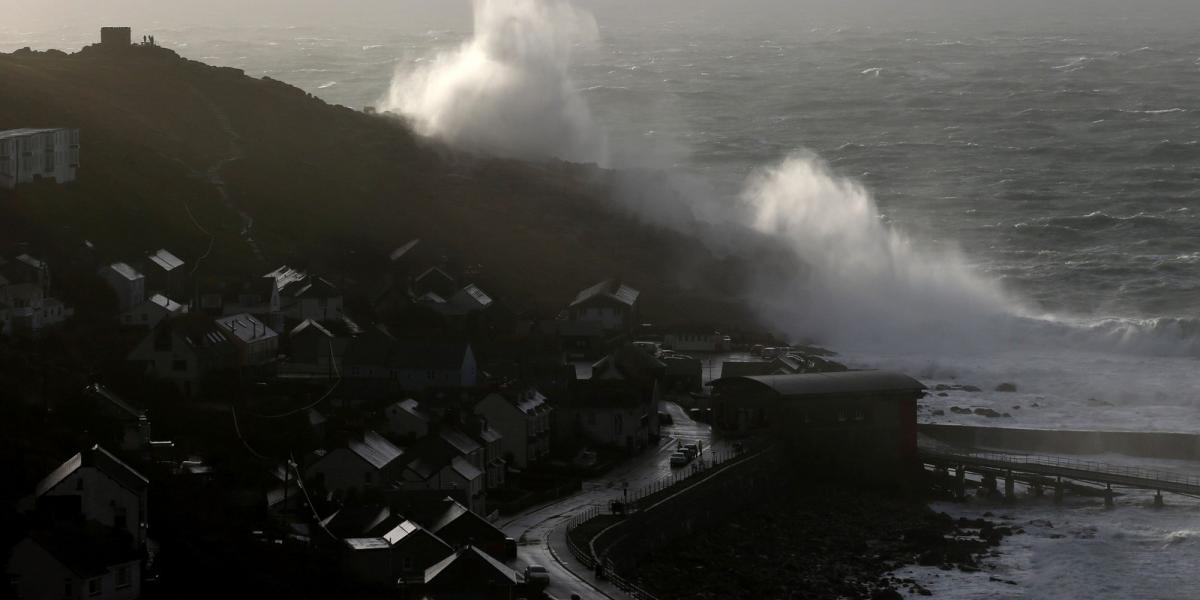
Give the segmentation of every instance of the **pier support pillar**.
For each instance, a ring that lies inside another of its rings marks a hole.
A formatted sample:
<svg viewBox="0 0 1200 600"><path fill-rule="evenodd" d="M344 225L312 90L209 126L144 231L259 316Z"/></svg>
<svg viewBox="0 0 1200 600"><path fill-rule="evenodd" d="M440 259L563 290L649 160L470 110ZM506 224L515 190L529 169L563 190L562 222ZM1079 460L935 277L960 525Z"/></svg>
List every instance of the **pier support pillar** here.
<svg viewBox="0 0 1200 600"><path fill-rule="evenodd" d="M1114 508L1114 496L1113 492L1111 488L1111 484L1107 484L1104 495L1105 497L1105 508Z"/></svg>
<svg viewBox="0 0 1200 600"><path fill-rule="evenodd" d="M1039 481L1032 484L1032 488L1033 494L1037 497L1042 497L1044 493L1043 484Z"/></svg>
<svg viewBox="0 0 1200 600"><path fill-rule="evenodd" d="M986 473L981 480L981 487L983 491L990 495L997 492L997 485L996 476L991 473Z"/></svg>
<svg viewBox="0 0 1200 600"><path fill-rule="evenodd" d="M1056 505L1061 505L1063 502L1064 492L1061 477L1058 477L1054 487L1054 501Z"/></svg>
<svg viewBox="0 0 1200 600"><path fill-rule="evenodd" d="M1012 472L1009 470L1006 474L1005 483L1005 500L1010 503L1015 502L1016 498L1015 493L1015 484Z"/></svg>
<svg viewBox="0 0 1200 600"><path fill-rule="evenodd" d="M955 471L955 479L954 490L957 499L962 500L965 496L965 469L963 465L957 465Z"/></svg>
<svg viewBox="0 0 1200 600"><path fill-rule="evenodd" d="M1161 491L1156 491L1154 499L1154 507L1158 508L1162 508L1164 505L1163 497L1162 496Z"/></svg>

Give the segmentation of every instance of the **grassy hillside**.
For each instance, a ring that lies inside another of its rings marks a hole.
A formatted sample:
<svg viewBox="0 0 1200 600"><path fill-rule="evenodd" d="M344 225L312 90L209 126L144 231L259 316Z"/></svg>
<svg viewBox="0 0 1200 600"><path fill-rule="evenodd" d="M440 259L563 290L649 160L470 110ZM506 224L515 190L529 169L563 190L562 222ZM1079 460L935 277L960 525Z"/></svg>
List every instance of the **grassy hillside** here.
<svg viewBox="0 0 1200 600"><path fill-rule="evenodd" d="M34 250L52 256L69 256L83 239L92 241L101 260L135 255L165 245L190 260L206 254L199 278L265 272L280 262L342 265L352 250L355 263L378 263L392 248L415 236L440 245L460 264L481 264L484 280L516 306L553 308L567 301L575 291L605 276L619 275L645 292L647 318L663 321L750 322L742 302L750 274L768 264L791 269L785 253L762 239L747 239L745 258L715 256L701 241L641 224L611 208L612 174L591 167L561 163L533 164L468 155L416 137L402 122L327 104L287 84L183 59L166 49L138 47L118 54L89 48L77 54L20 52L0 57L0 128L67 126L81 129L81 164L76 185L28 185L14 193L0 191L0 243L30 242ZM243 233L246 217L253 219L252 245Z"/></svg>

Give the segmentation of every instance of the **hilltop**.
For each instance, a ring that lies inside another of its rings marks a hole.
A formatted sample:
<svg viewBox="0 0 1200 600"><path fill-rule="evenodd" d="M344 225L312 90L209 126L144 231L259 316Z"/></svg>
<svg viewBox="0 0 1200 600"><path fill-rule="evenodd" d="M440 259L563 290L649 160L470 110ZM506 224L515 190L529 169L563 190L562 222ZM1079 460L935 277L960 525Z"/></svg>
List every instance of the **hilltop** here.
<svg viewBox="0 0 1200 600"><path fill-rule="evenodd" d="M743 304L752 274L766 265L793 268L782 249L746 233L737 257L718 254L699 239L642 223L615 207L613 173L590 166L556 162L537 164L472 155L417 137L402 120L331 105L283 82L249 77L237 69L208 66L159 47L139 46L116 52L93 45L77 53L20 51L0 57L0 128L68 126L81 129L81 161L77 182L69 185L36 184L0 194L0 242L29 244L49 256L64 255L88 239L104 261L165 245L193 260L204 255L197 278L262 273L284 262L368 273L390 250L417 236L445 250L452 261L479 266L480 277L519 307L547 310L562 305L577 290L613 274L643 290L649 319L750 324L752 319Z"/></svg>

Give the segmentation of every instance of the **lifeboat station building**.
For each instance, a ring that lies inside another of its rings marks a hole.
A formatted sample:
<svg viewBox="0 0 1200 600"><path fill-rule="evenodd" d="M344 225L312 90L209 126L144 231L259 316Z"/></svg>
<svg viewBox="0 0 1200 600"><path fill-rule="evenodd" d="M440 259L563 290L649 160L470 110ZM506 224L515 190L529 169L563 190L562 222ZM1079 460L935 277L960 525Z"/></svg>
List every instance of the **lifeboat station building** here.
<svg viewBox="0 0 1200 600"><path fill-rule="evenodd" d="M843 371L845 372L726 377L711 382L713 427L717 432L731 436L768 432L789 445L795 456L811 467L835 469L854 468L868 478L899 474L915 463L917 448L916 403L926 390L923 384L903 374L881 371Z"/></svg>

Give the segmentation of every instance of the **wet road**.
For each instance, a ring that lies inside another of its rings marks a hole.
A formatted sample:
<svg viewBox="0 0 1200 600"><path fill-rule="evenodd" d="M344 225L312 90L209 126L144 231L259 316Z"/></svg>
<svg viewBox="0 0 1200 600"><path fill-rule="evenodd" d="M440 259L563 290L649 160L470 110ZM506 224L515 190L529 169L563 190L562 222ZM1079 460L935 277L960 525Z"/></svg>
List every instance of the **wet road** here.
<svg viewBox="0 0 1200 600"><path fill-rule="evenodd" d="M499 524L506 534L518 540L518 558L514 567L522 572L526 564L538 564L547 568L552 579L547 592L556 599L567 600L573 592L585 599L626 598L624 594L607 582L599 581L570 555L565 546L565 522L595 506L607 507L610 501L621 498L626 487L630 493L671 476L674 470L669 463L669 457L674 452L677 441L702 441L705 450L702 458L707 459L714 445L711 426L692 420L681 407L672 402L664 402L661 409L671 415L674 423L661 426L661 440L658 446L628 460L602 476L585 482L580 493L526 511L503 520ZM715 449L725 450L725 443L718 441Z"/></svg>

